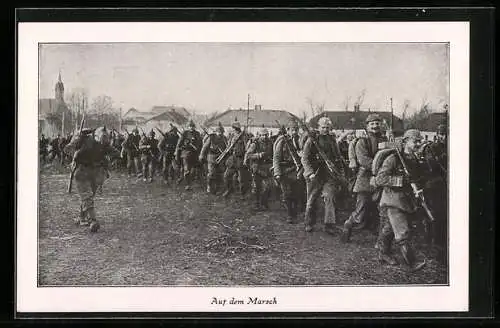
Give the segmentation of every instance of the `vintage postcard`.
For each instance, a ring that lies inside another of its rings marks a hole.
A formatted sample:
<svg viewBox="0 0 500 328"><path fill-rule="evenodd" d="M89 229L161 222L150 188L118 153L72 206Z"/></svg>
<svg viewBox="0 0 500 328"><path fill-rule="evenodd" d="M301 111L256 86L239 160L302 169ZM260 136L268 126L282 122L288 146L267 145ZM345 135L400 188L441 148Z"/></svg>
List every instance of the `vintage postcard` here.
<svg viewBox="0 0 500 328"><path fill-rule="evenodd" d="M18 153L16 299L18 312L446 312L468 311L468 251L469 25L464 22L385 23L19 23L18 38Z"/></svg>

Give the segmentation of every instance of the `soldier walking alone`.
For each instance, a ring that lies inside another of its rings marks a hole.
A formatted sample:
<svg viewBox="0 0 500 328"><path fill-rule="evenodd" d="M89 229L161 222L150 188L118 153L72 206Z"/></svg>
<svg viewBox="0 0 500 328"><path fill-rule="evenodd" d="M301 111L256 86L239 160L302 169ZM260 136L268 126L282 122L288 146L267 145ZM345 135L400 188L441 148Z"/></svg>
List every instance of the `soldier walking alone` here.
<svg viewBox="0 0 500 328"><path fill-rule="evenodd" d="M72 154L73 159L71 167L74 172L74 178L81 201L79 218L74 221L81 226L89 226L91 232L97 232L100 226L96 218L96 214L94 206L94 198L98 187L103 185L105 179L109 164L106 158L105 149L103 145L94 139L92 129L83 129L79 135L75 135L65 149L68 154Z"/></svg>

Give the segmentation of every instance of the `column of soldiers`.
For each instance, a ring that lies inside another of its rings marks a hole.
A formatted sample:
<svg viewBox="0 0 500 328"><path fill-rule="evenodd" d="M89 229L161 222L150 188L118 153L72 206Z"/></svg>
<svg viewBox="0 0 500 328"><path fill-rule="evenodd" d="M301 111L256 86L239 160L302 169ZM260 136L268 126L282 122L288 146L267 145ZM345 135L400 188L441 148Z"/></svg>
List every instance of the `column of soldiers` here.
<svg viewBox="0 0 500 328"><path fill-rule="evenodd" d="M235 121L227 139L222 126L212 128L202 136L191 120L187 129L181 132L174 127L165 133L160 130L162 137L158 143L152 130L141 138L136 128L123 139L121 157L127 160L128 175L136 174L151 183L159 165L158 172L166 183L179 175L178 183L184 181L186 190L191 190L193 183L206 162L206 192L213 194L222 191L223 197L229 197L237 188L241 196L251 189L256 210L268 210L271 191L274 185L280 189L281 202L286 211L285 221L298 224L299 213L303 213L304 231L313 233L319 211L323 211L324 231L332 235L340 233L340 240L345 243L351 242L353 232L367 227L378 234L376 246L380 262L395 265L396 260L391 252L393 244L398 248L406 265L414 270L424 265L416 259L414 248L410 242L410 228L416 214L421 212L419 202L424 194L436 223L424 219L430 242L438 246L442 260L446 259L447 239L447 132L445 126L439 126L436 141L425 141L419 130L409 129L399 139L384 135L381 117L372 113L365 121L366 136L357 139L352 135L343 136L338 139L331 133L332 123L326 116L319 119L317 131L304 126L300 135L298 121L287 122L273 141L265 128L260 129L254 138ZM93 196L103 181L101 168L109 169L103 158L111 151L103 144L117 145L116 140L89 142L90 131L84 130L64 148L65 152L73 154L73 165L79 165L75 179L82 199L80 223L86 225L96 221L93 206ZM355 202L352 212L345 222L339 222L338 214L342 198L354 194ZM40 142L40 155L43 161L49 154L45 150L50 141L43 136ZM55 155L62 151L57 138L52 142ZM89 186L85 185L83 176L92 177ZM91 230L96 232L95 223Z"/></svg>

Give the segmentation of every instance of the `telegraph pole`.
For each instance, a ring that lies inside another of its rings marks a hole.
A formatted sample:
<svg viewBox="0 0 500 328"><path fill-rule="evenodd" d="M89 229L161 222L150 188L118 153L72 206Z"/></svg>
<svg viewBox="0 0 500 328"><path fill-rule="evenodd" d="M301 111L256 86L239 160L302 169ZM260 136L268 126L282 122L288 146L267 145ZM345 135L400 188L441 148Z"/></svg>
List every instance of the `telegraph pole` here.
<svg viewBox="0 0 500 328"><path fill-rule="evenodd" d="M391 96L390 100L391 116L390 122L391 130L393 129L393 100Z"/></svg>

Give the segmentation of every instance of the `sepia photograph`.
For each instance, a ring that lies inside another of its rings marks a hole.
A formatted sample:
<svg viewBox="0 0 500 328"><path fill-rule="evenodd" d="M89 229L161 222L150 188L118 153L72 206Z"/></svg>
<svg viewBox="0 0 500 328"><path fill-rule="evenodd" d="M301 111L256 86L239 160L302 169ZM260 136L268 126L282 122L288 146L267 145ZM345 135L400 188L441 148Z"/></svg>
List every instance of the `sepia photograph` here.
<svg viewBox="0 0 500 328"><path fill-rule="evenodd" d="M174 40L123 40L55 37L36 41L36 62L30 65L31 82L30 123L36 161L31 163L37 217L30 220L36 241L34 288L44 291L60 288L75 288L188 287L199 287L208 291L201 302L206 306L223 308L284 303L275 293L217 294L217 288L312 289L320 287L378 287L453 288L451 275L452 252L460 258L460 242L450 243L450 187L451 153L452 131L450 122L462 114L450 95L452 70L450 51L452 41L427 39L419 40L328 40L244 40ZM463 228L469 217L462 218L454 218Z"/></svg>

